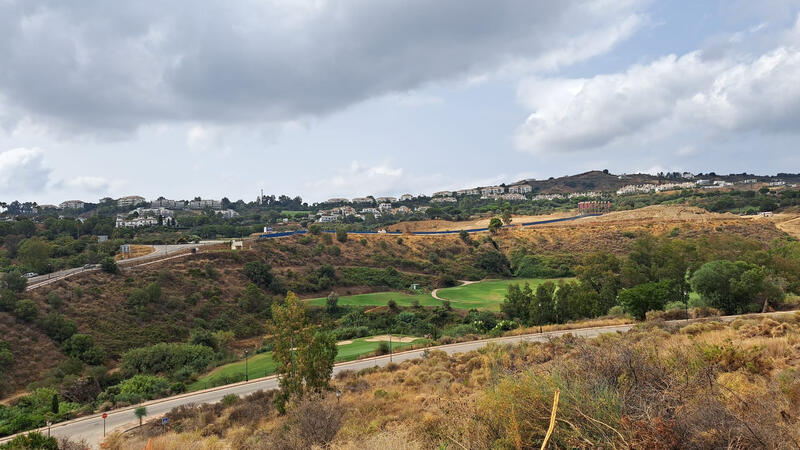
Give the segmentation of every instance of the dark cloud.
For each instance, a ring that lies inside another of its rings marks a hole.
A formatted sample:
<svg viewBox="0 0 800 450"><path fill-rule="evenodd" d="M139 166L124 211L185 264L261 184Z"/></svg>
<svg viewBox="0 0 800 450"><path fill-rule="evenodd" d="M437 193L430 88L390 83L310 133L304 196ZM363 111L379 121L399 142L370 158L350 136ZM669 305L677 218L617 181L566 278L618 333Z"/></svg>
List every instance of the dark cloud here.
<svg viewBox="0 0 800 450"><path fill-rule="evenodd" d="M131 130L143 124L175 120L194 120L221 123L276 121L330 112L370 97L418 88L432 82L488 73L508 65L518 65L555 54L554 58L570 63L569 52L576 52L575 60L593 55L564 46L577 36L587 39L586 31L602 33L606 40L619 22L635 17L638 0L623 1L611 7L604 1L495 0L490 2L410 0L275 1L191 1L137 2L0 0L0 115L11 118L25 117L70 131Z"/></svg>

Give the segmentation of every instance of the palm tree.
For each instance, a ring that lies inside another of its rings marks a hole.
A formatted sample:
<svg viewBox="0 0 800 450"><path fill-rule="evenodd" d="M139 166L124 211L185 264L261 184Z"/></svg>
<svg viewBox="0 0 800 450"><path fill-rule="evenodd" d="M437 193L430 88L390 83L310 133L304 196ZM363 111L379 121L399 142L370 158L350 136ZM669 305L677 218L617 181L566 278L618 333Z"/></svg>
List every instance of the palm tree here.
<svg viewBox="0 0 800 450"><path fill-rule="evenodd" d="M142 425L142 419L147 415L147 411L146 407L142 406L139 406L141 407L137 407L134 411L134 415L139 419L139 427L143 426Z"/></svg>

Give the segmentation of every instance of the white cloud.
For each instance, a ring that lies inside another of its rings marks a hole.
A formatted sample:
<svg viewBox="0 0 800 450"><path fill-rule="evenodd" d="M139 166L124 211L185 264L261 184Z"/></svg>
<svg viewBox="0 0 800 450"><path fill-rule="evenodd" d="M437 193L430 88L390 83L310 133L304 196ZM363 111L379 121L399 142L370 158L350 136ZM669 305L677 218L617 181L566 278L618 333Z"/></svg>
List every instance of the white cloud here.
<svg viewBox="0 0 800 450"><path fill-rule="evenodd" d="M564 152L599 148L624 140L646 145L650 139L702 133L707 139L737 133L796 133L800 128L800 49L790 43L783 42L760 55L732 54L716 59L705 58L702 52L697 51L681 56L669 55L646 65L635 65L622 72L583 79L531 78L521 82L518 91L518 99L533 111L517 132L516 143L518 149L535 152ZM800 20L789 37L800 32ZM679 154L687 154L688 145Z"/></svg>
<svg viewBox="0 0 800 450"><path fill-rule="evenodd" d="M14 148L0 153L0 191L4 194L21 194L36 193L42 191L49 180L50 170L44 165L44 153L39 148Z"/></svg>
<svg viewBox="0 0 800 450"><path fill-rule="evenodd" d="M69 188L68 189L81 191L89 193L106 193L110 186L110 182L106 179L102 177L88 176L79 176L59 183L59 187Z"/></svg>
<svg viewBox="0 0 800 450"><path fill-rule="evenodd" d="M187 132L186 141L186 145L191 149L195 151L207 151L219 146L220 136L219 130L214 127L195 125L190 128Z"/></svg>
<svg viewBox="0 0 800 450"><path fill-rule="evenodd" d="M366 165L357 161L353 161L345 168L334 170L331 175L305 184L311 192L327 191L333 197L354 197L368 195L398 195L404 193L420 194L432 192L442 186L445 182L440 174L410 174L404 169L400 167L393 167L388 163L373 165ZM314 200L323 200L321 197Z"/></svg>

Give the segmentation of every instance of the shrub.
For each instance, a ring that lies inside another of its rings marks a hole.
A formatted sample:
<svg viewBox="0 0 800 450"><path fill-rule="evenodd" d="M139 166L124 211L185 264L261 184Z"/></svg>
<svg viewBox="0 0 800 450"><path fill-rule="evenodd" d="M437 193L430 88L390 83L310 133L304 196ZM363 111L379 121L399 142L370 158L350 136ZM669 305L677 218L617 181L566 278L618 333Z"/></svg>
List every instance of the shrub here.
<svg viewBox="0 0 800 450"><path fill-rule="evenodd" d="M59 343L63 342L77 332L77 325L70 320L65 318L60 313L49 313L42 321L42 328L49 337Z"/></svg>
<svg viewBox="0 0 800 450"><path fill-rule="evenodd" d="M119 268L115 260L111 257L106 257L101 261L100 265L102 270L107 273L114 274L119 273Z"/></svg>
<svg viewBox="0 0 800 450"><path fill-rule="evenodd" d="M348 235L346 229L342 227L340 227L336 229L336 240L342 243L347 242L348 238Z"/></svg>
<svg viewBox="0 0 800 450"><path fill-rule="evenodd" d="M143 375L139 374L132 377L122 382L116 386L119 393L114 396L114 401L119 402L134 403L138 403L145 400L149 400L161 397L168 393L169 381L163 377L148 375Z"/></svg>
<svg viewBox="0 0 800 450"><path fill-rule="evenodd" d="M612 316L621 316L625 315L625 310L623 306L619 305L616 305L609 309L607 315Z"/></svg>
<svg viewBox="0 0 800 450"><path fill-rule="evenodd" d="M27 286L27 279L19 273L15 272L8 272L3 276L3 280L7 289L11 290L12 292L21 293L25 291Z"/></svg>
<svg viewBox="0 0 800 450"><path fill-rule="evenodd" d="M273 280L273 275L271 272L271 267L269 264L257 261L252 261L244 264L243 271L244 275L254 283L263 288L269 287Z"/></svg>
<svg viewBox="0 0 800 450"><path fill-rule="evenodd" d="M240 399L238 395L231 393L232 394L227 394L222 398L221 403L226 406L228 407L232 406L237 403Z"/></svg>
<svg viewBox="0 0 800 450"><path fill-rule="evenodd" d="M27 434L18 436L4 444L0 444L0 449L5 450L29 449L48 450L59 450L58 442L55 437L47 437L38 432L32 432Z"/></svg>
<svg viewBox="0 0 800 450"><path fill-rule="evenodd" d="M16 305L14 310L14 314L21 320L26 322L30 322L34 320L38 315L38 306L31 300L24 299L18 301Z"/></svg>
<svg viewBox="0 0 800 450"><path fill-rule="evenodd" d="M172 377L177 371L185 366L196 372L206 369L213 360L214 353L212 349L203 345L198 345L178 343L161 343L148 347L144 347L131 350L122 355L120 367L125 374L161 374Z"/></svg>

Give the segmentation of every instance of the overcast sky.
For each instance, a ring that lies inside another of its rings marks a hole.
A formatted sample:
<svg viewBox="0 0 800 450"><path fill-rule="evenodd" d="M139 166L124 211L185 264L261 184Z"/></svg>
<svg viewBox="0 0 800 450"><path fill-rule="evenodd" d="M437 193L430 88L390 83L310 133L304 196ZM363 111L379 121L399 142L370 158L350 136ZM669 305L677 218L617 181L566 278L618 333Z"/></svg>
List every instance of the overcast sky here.
<svg viewBox="0 0 800 450"><path fill-rule="evenodd" d="M141 195L146 197L254 199L260 190L318 201L329 197L413 193L563 175L606 168L614 172L700 171L774 173L800 171L800 0L734 0L663 2L639 0L491 0L288 0L116 2L93 0L0 0L0 201L21 200L54 203L73 198L94 201L104 196Z"/></svg>

